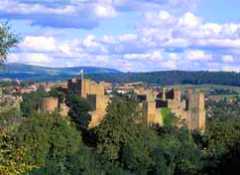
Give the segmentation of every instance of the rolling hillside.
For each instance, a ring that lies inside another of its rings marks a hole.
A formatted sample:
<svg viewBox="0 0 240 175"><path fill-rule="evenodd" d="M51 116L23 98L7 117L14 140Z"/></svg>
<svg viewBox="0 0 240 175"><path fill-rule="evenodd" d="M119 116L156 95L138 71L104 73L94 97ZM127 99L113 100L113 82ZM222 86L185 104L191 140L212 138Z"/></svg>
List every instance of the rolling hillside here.
<svg viewBox="0 0 240 175"><path fill-rule="evenodd" d="M0 79L10 79L31 80L41 81L50 80L57 80L66 79L80 74L81 70L84 70L85 75L86 74L107 74L112 73L110 74L120 73L120 71L113 69L104 68L96 67L79 67L59 68L53 68L37 66L28 65L20 64L5 64L0 70Z"/></svg>

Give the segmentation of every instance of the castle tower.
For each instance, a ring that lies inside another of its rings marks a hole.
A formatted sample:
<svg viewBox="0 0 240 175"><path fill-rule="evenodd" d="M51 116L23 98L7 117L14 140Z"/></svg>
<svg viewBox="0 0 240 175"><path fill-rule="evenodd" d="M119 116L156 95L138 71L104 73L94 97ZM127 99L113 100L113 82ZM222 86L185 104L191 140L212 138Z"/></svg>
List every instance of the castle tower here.
<svg viewBox="0 0 240 175"><path fill-rule="evenodd" d="M181 102L181 93L180 89L174 89L174 100L178 102Z"/></svg>
<svg viewBox="0 0 240 175"><path fill-rule="evenodd" d="M166 99L166 88L163 88L162 91L162 100L165 101Z"/></svg>
<svg viewBox="0 0 240 175"><path fill-rule="evenodd" d="M146 123L149 125L162 125L162 119L160 111L157 109L156 105L156 101L155 101L157 93L154 93L156 92L149 90L151 91L146 91L146 101L143 102L143 112L145 119Z"/></svg>
<svg viewBox="0 0 240 175"><path fill-rule="evenodd" d="M206 117L205 102L205 97L204 93L200 92L195 92L193 93L189 93L189 97L188 108L189 112L188 125L190 129L195 130L204 130L205 128Z"/></svg>
<svg viewBox="0 0 240 175"><path fill-rule="evenodd" d="M147 124L150 124L151 125L155 123L156 111L156 105L154 101L145 101L143 104L144 115L146 120Z"/></svg>

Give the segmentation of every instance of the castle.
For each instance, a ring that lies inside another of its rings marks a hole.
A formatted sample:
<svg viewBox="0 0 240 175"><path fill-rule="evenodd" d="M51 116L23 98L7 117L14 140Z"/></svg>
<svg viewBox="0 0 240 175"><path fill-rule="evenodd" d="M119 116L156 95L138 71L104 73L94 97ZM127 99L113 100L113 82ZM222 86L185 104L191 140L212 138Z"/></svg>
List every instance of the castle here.
<svg viewBox="0 0 240 175"><path fill-rule="evenodd" d="M142 107L145 120L147 124L152 125L157 125L161 126L164 124L163 117L161 113L161 109L166 108L170 109L172 113L174 113L178 119L184 122L189 129L194 130L204 130L205 128L206 117L205 106L205 95L201 92L193 91L192 89L188 89L187 93L183 94L179 89L171 89L169 90L164 88L160 91L155 90L148 88L147 90L143 87L138 85L138 88L129 87L130 90L134 90L138 97L140 106ZM98 83L84 78L82 73L81 77L75 78L68 81L67 86L67 90L73 92L81 97L86 99L92 107L93 111L90 112L91 118L89 125L89 129L95 127L103 120L106 113L106 108L110 101L110 97L104 93L109 89L110 84L102 82ZM51 112L59 108L62 114L63 115L67 115L68 111L69 110L65 104L59 103L58 99L52 97L48 97L43 100L42 109L48 112Z"/></svg>

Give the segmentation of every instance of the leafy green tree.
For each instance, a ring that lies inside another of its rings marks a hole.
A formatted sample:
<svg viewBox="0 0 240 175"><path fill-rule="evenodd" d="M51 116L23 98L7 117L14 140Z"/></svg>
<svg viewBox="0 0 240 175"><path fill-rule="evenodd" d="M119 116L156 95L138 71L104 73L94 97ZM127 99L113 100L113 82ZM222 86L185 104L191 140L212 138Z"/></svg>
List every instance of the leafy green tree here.
<svg viewBox="0 0 240 175"><path fill-rule="evenodd" d="M33 115L33 113L34 113L39 110L43 97L46 97L50 95L46 92L42 90L38 90L38 91L30 93L31 94L25 94L22 96L23 100L21 104L20 105L21 111L23 116L25 117L29 117Z"/></svg>
<svg viewBox="0 0 240 175"><path fill-rule="evenodd" d="M122 98L114 98L112 101L111 105L108 106L107 113L106 117L96 129L96 133L98 140L98 152L104 155L105 155L108 160L115 160L119 158L119 154L121 147L121 145L131 139L131 136L135 134L136 130L136 126L134 123L138 118L139 113L136 110L136 103L132 102L133 101L125 102L127 101L120 99Z"/></svg>
<svg viewBox="0 0 240 175"><path fill-rule="evenodd" d="M59 100L59 102L64 102L65 96L64 92L59 88L52 88L50 92L49 91L49 96L58 98Z"/></svg>
<svg viewBox="0 0 240 175"><path fill-rule="evenodd" d="M207 159L205 168L205 172L208 172L208 174L225 174L233 169L235 169L239 170L239 168L238 164L240 161L239 155L240 149L239 143L240 137L240 119L235 117L225 117L224 116L225 120L222 120L222 116L221 118L217 118L212 120L209 122L207 130L206 135L208 139L207 146Z"/></svg>
<svg viewBox="0 0 240 175"><path fill-rule="evenodd" d="M70 108L69 114L72 120L76 123L79 128L84 127L82 128L87 128L90 121L90 119L89 110L90 112L92 108L91 107L87 100L78 96L73 94L69 94L66 99L66 102L67 104Z"/></svg>
<svg viewBox="0 0 240 175"><path fill-rule="evenodd" d="M17 149L22 147L26 149L26 155L24 161L27 164L33 164L44 169L48 166L48 173L44 174L64 174L66 167L64 166L66 161L68 157L76 153L81 150L82 144L80 133L72 126L68 124L65 120L61 119L61 117L56 114L48 115L50 114L36 114L24 121L17 131L16 131L14 140Z"/></svg>
<svg viewBox="0 0 240 175"><path fill-rule="evenodd" d="M150 155L152 150L156 144L157 136L155 132L142 123L142 114L138 106L137 102L130 98L127 100L124 98L119 97L115 97L112 101L107 110L107 114L105 118L100 125L96 128L95 132L97 136L97 152L101 155L102 161L106 164L111 161L116 167L121 167L125 170L139 174L147 174L149 168L152 166L153 162Z"/></svg>
<svg viewBox="0 0 240 175"><path fill-rule="evenodd" d="M167 132L162 130L161 130L159 139L159 146L155 150L153 156L154 159L156 164L155 163L153 174L176 175L186 175L184 174L193 175L197 174L201 171L202 165L202 154L200 150L198 148L196 144L195 144L190 132L186 129L185 128L168 130L170 129L168 128L167 127Z"/></svg>
<svg viewBox="0 0 240 175"><path fill-rule="evenodd" d="M5 61L10 50L10 48L14 47L18 42L18 37L13 33L12 33L10 29L11 29L9 25L7 24L9 23L0 23L0 64L4 62Z"/></svg>
<svg viewBox="0 0 240 175"><path fill-rule="evenodd" d="M1 130L0 135L0 174L3 175L21 175L26 173L30 171L37 166L30 164L26 164L24 161L24 160L26 153L26 149L23 147L16 148L14 142L11 132L5 130Z"/></svg>

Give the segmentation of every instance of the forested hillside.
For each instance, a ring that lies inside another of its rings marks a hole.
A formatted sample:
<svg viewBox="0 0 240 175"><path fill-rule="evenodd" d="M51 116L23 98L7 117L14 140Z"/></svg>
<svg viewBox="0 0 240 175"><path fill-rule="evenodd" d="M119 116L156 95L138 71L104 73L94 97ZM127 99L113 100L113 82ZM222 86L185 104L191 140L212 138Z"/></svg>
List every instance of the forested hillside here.
<svg viewBox="0 0 240 175"><path fill-rule="evenodd" d="M163 85L186 84L213 84L228 85L239 86L240 84L240 73L230 72L214 72L198 71L194 72L184 71L161 71L159 72L138 73L134 73L108 74L96 74L88 75L90 78L98 81L102 81L103 80L115 83L127 82L142 81L146 83L152 84Z"/></svg>

